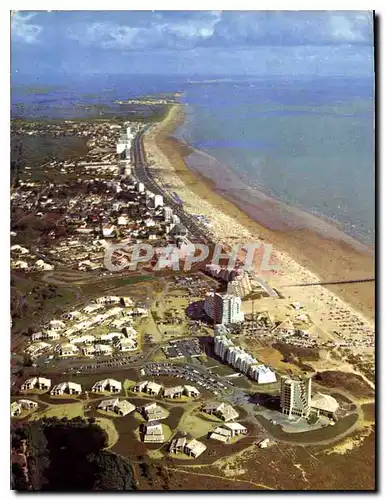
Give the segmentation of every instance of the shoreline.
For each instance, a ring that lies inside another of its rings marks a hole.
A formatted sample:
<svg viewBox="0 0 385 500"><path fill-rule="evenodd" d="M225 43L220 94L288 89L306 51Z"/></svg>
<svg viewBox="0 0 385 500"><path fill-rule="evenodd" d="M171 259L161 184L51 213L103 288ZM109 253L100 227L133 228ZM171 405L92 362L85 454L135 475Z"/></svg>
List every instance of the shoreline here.
<svg viewBox="0 0 385 500"><path fill-rule="evenodd" d="M260 200L257 205L241 198L237 200L234 194L218 187L212 179L205 176L202 170L189 165L189 157L197 152L190 146L171 135L184 120L184 111L181 105L173 106L165 120L157 124L144 137L145 148L161 168L152 167L152 172L159 182L167 187L171 185L185 203L186 211L192 213L204 213L204 208L214 210L216 223L213 224L213 232L218 240L229 244L249 240L251 236L260 241L273 244L277 258L282 264L282 272L267 279L278 288L306 282L323 282L374 278L374 259L371 251L335 227L331 235L329 225L311 214L303 213L297 209L304 221L316 221L324 228L321 234L304 223L298 227L293 228L291 222L282 226L282 221L275 215L281 215L282 204L262 193L258 193ZM319 291L327 289L348 304L372 323L374 315L374 282L312 287L312 295L317 296ZM275 227L269 227L266 217L271 216L272 210ZM234 235L225 228L235 229Z"/></svg>

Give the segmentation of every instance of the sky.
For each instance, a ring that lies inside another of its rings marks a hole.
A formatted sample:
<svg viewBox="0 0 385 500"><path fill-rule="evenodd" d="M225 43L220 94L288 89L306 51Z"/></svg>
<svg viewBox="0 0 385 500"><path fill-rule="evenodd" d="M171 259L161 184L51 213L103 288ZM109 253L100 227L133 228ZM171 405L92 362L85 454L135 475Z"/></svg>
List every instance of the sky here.
<svg viewBox="0 0 385 500"><path fill-rule="evenodd" d="M373 75L373 21L371 11L33 11L13 11L11 15L11 73L59 77L64 74L88 75L98 73L137 74L238 75L242 74L264 76L268 75L301 76L315 75L368 76Z"/></svg>

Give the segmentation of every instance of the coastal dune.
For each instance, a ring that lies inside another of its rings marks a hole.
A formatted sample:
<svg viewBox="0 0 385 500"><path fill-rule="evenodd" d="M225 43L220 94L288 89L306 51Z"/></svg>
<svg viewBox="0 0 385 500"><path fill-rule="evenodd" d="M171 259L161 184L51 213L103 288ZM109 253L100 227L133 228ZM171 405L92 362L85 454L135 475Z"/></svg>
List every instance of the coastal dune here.
<svg viewBox="0 0 385 500"><path fill-rule="evenodd" d="M299 287L294 285L345 281L374 278L374 259L372 251L343 233L335 227L315 217L283 204L255 190L249 192L246 187L242 190L232 191L231 171L216 172L222 182L215 182L204 175L204 167L210 164L209 158L206 163L200 157L198 169L191 160L198 152L171 135L184 119L183 107L177 105L172 107L166 119L153 126L144 138L144 144L151 166L151 174L164 189L175 192L183 201L186 212L205 215L211 222L210 229L217 241L229 245L257 241L272 244L274 249L274 262L279 262L279 271L268 276L268 281L288 298L302 301L325 327L333 327L328 324L327 313L332 305L339 307L345 316L362 321L366 328L373 329L374 303L374 281L348 284Z"/></svg>

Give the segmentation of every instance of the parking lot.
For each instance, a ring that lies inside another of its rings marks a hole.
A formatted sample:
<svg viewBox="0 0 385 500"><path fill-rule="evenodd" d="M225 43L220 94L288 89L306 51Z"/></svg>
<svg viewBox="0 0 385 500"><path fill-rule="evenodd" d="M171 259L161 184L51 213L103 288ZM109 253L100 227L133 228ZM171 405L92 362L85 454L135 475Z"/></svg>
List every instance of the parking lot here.
<svg viewBox="0 0 385 500"><path fill-rule="evenodd" d="M170 341L168 345L163 348L165 354L168 359L179 358L183 357L188 358L198 357L203 355L204 353L202 350L198 339L194 338L193 339L183 340L178 340Z"/></svg>
<svg viewBox="0 0 385 500"><path fill-rule="evenodd" d="M174 365L170 363L153 363L147 365L142 368L141 372L143 376L169 376L183 379L190 382L198 388L203 388L211 392L215 395L219 395L225 390L230 388L230 384L225 381L221 380L213 374L207 373L207 374L202 371L198 371L194 367L189 365L185 366Z"/></svg>

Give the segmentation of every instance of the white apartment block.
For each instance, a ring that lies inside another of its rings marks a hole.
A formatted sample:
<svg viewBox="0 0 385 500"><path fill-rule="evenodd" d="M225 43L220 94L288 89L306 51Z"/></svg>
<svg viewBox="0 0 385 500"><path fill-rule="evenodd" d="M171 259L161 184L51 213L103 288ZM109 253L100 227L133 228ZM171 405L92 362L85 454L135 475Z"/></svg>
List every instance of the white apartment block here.
<svg viewBox="0 0 385 500"><path fill-rule="evenodd" d="M305 417L309 416L311 401L311 378L305 379L296 379L283 376L281 379L281 383L280 402L282 413L286 414L290 418L294 416Z"/></svg>
<svg viewBox="0 0 385 500"><path fill-rule="evenodd" d="M257 381L257 383L274 383L277 381L275 372L271 370L272 369L264 365L255 365L250 368L250 373L249 371L250 378L251 378Z"/></svg>
<svg viewBox="0 0 385 500"><path fill-rule="evenodd" d="M249 274L246 271L242 270L239 275L236 276L233 280L228 283L227 288L227 293L232 294L241 298L244 298L252 292L252 286L249 278Z"/></svg>
<svg viewBox="0 0 385 500"><path fill-rule="evenodd" d="M236 323L244 321L244 315L241 309L241 298L234 295L227 294L223 295L215 292L209 292L206 296L204 304L204 312L216 323L227 324L232 323Z"/></svg>
<svg viewBox="0 0 385 500"><path fill-rule="evenodd" d="M271 383L276 382L276 374L268 367L259 363L255 358L240 347L235 345L231 339L225 335L218 335L214 337L214 352L224 361L225 361L239 371L247 375L258 383Z"/></svg>

